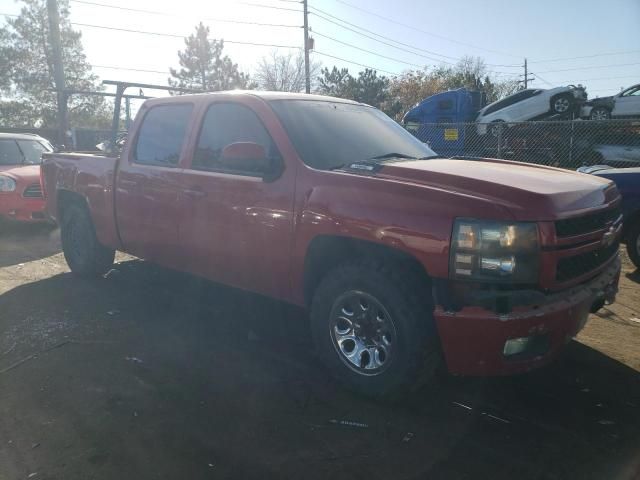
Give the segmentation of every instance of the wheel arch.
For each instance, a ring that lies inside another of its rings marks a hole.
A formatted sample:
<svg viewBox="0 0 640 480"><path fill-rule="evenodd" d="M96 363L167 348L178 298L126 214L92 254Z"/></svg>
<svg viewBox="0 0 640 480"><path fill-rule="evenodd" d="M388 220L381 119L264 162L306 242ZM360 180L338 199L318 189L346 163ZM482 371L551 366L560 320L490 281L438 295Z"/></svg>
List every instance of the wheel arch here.
<svg viewBox="0 0 640 480"><path fill-rule="evenodd" d="M424 283L425 288L431 288L431 278L424 265L413 255L397 248L375 242L337 235L319 235L312 240L307 249L304 260L303 289L305 305L309 306L315 290L322 279L327 273L340 264L360 259L373 258L391 265L396 265L411 269L420 281Z"/></svg>
<svg viewBox="0 0 640 480"><path fill-rule="evenodd" d="M76 192L66 189L58 189L56 193L57 199L57 213L59 222L62 222L64 217L63 216L66 209L72 204L76 205L80 205L85 208L89 208L87 200L84 196Z"/></svg>

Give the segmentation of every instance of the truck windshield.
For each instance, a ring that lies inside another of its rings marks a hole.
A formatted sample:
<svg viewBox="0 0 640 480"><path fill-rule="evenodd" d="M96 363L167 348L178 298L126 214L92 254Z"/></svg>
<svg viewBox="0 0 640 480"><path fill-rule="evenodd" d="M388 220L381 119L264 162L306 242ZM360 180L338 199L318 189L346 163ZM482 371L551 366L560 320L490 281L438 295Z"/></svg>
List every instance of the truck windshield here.
<svg viewBox="0 0 640 480"><path fill-rule="evenodd" d="M272 100L270 104L282 122L302 160L308 165L316 169L329 170L357 161L389 158L393 152L395 159L412 159L436 156L436 154L381 111L364 105L325 101L303 100Z"/></svg>

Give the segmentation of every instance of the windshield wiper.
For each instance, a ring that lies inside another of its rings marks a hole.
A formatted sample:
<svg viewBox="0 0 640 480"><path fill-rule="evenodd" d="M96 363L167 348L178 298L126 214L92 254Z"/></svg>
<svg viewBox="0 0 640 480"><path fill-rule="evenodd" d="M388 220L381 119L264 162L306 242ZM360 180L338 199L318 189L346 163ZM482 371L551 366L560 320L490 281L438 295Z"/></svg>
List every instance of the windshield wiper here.
<svg viewBox="0 0 640 480"><path fill-rule="evenodd" d="M389 153L383 154L369 158L369 160L377 160L394 158L411 159L417 159L417 157L401 153L395 152L391 152Z"/></svg>

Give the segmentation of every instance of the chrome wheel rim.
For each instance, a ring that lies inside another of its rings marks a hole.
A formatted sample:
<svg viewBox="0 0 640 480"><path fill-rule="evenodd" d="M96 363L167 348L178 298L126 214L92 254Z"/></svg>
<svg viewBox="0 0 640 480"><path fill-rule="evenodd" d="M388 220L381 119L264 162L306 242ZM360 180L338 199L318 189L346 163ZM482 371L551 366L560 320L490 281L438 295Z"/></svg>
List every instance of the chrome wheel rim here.
<svg viewBox="0 0 640 480"><path fill-rule="evenodd" d="M376 298L364 292L353 290L345 293L335 300L330 315L330 335L336 352L345 365L358 374L369 376L377 375L385 371L392 362L396 343L396 331L394 322L389 313Z"/></svg>
<svg viewBox="0 0 640 480"><path fill-rule="evenodd" d="M603 110L599 109L594 112L593 113L591 116L593 120L606 120L607 118L607 113Z"/></svg>
<svg viewBox="0 0 640 480"><path fill-rule="evenodd" d="M563 113L567 111L570 107L570 103L568 99L564 98L558 98L554 103L554 107L555 111L559 113Z"/></svg>

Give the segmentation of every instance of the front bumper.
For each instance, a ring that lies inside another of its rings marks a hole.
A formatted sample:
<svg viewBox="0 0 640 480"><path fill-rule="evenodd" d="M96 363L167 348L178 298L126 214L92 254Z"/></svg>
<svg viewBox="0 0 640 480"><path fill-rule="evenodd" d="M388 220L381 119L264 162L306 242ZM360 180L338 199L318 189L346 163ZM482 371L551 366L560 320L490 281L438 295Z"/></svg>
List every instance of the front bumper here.
<svg viewBox="0 0 640 480"><path fill-rule="evenodd" d="M466 306L457 312L447 312L441 307L436 307L434 314L447 366L451 374L482 376L506 375L524 372L537 368L551 361L561 350L584 326L591 310L601 307L605 301L612 302L616 295L621 265L620 259L616 256L605 270L592 280L561 292L544 296L544 301L529 306L514 308L509 314L500 314L479 306ZM507 356L503 353L507 340L533 336L540 340L535 350L529 353Z"/></svg>
<svg viewBox="0 0 640 480"><path fill-rule="evenodd" d="M14 192L4 192L0 193L0 217L23 222L47 222L46 215L44 214L45 206L45 200L42 198L25 198L18 191Z"/></svg>

